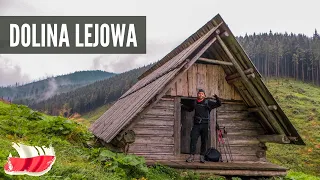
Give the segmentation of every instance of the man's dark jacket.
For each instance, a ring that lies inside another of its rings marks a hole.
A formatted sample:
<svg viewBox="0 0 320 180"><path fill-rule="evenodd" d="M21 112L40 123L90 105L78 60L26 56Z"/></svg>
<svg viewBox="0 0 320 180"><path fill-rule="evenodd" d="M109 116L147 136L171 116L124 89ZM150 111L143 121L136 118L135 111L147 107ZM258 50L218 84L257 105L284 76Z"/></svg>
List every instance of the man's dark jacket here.
<svg viewBox="0 0 320 180"><path fill-rule="evenodd" d="M199 117L203 120L200 122L204 123L208 123L209 121L209 120L210 111L213 109L221 106L221 102L220 100L216 95L215 99L205 99L199 102L198 100L194 100L193 103L187 105L183 104L182 105L181 107L186 110L190 112L194 110L195 110L194 118Z"/></svg>

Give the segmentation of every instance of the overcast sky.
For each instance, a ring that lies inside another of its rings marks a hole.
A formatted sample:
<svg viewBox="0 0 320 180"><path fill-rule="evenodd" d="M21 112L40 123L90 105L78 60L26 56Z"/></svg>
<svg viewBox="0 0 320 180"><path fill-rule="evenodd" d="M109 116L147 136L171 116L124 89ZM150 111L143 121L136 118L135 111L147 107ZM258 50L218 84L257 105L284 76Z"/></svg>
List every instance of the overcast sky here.
<svg viewBox="0 0 320 180"><path fill-rule="evenodd" d="M18 82L27 82L48 76L65 74L81 70L104 70L119 73L159 60L180 43L203 25L214 16L219 13L236 36L263 32L286 32L301 33L311 37L317 27L320 31L320 1L316 0L306 0L302 1L294 0L245 0L241 1L237 0L218 0L192 0L163 0L159 1L145 0L92 0L88 1L76 0L55 0L51 1L37 0L0 0L0 16L6 16L10 15L17 16L42 16L46 15L51 16L73 16L133 16L138 15L147 17L147 54L143 55L33 55L4 55L0 56L0 86L11 84Z"/></svg>

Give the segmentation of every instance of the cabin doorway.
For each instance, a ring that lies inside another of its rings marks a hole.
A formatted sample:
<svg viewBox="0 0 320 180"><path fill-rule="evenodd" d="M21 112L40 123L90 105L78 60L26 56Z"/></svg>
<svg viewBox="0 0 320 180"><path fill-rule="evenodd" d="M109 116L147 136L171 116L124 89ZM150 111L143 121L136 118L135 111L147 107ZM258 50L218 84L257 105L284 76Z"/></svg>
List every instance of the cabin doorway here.
<svg viewBox="0 0 320 180"><path fill-rule="evenodd" d="M181 121L180 119L181 125L181 129L180 136L181 134L180 141L180 153L183 154L189 154L190 150L190 136L193 125L193 121L194 111L189 112L181 108ZM214 129L210 128L207 146L207 148L211 147L211 143L213 148L214 146L215 148L216 136L214 135L210 135L216 133L215 128L214 126ZM194 103L195 98L181 98L181 103L188 106L192 105L192 103ZM200 154L201 141L201 137L199 136L197 143L196 154ZM210 114L210 126L213 127L213 121L217 118L213 118L216 113L215 114L213 109Z"/></svg>

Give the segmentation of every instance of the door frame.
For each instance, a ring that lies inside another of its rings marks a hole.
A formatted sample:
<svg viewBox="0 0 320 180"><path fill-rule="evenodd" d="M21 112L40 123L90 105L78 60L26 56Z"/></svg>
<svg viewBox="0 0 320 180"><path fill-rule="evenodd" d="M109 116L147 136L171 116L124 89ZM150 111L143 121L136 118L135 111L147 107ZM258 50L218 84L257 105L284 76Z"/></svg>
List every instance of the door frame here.
<svg viewBox="0 0 320 180"><path fill-rule="evenodd" d="M181 121L181 106L180 101L181 103L181 97L175 97L174 100L175 107L174 108L174 133L174 155L178 155L181 154L181 149L180 145L181 141L181 126L182 128Z"/></svg>
<svg viewBox="0 0 320 180"><path fill-rule="evenodd" d="M175 97L174 100L175 104L174 111L174 155L180 155L181 153L181 132L182 128L181 119L181 97ZM217 115L217 109L215 108L211 110L210 115L210 130L208 140L207 148L212 147L217 148L217 133L216 129ZM195 99L193 98L187 97L183 97L183 99Z"/></svg>

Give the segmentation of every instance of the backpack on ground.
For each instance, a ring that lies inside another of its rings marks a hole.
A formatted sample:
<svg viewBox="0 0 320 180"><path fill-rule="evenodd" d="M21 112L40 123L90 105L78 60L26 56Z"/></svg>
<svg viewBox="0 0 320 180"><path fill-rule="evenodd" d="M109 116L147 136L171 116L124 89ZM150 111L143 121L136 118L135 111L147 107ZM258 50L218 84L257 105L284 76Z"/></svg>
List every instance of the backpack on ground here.
<svg viewBox="0 0 320 180"><path fill-rule="evenodd" d="M221 159L221 153L216 149L212 147L208 149L205 155L205 160L208 161L215 162L219 162Z"/></svg>

